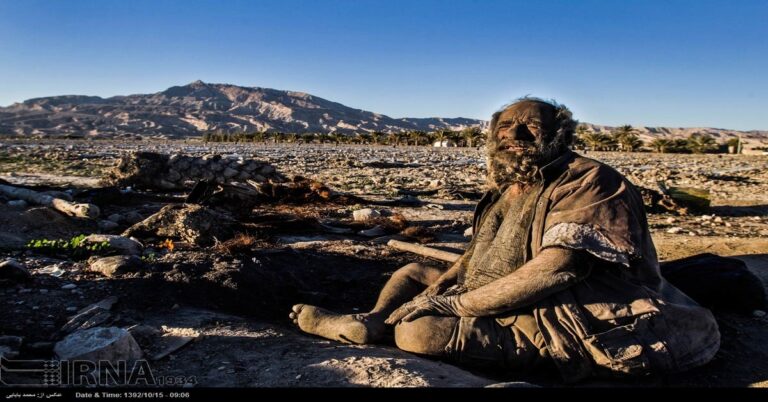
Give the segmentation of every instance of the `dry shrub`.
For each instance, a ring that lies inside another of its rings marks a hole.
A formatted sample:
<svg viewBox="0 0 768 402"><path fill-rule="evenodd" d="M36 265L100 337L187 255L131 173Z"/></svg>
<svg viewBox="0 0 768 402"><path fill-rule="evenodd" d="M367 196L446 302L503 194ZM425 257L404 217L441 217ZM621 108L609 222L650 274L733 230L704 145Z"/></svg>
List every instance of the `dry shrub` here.
<svg viewBox="0 0 768 402"><path fill-rule="evenodd" d="M410 239L415 240L422 244L432 242L435 238L434 233L430 230L424 227L420 226L409 226L400 232L400 236L401 235Z"/></svg>
<svg viewBox="0 0 768 402"><path fill-rule="evenodd" d="M258 240L256 237L246 233L238 233L232 238L220 243L216 247L216 251L223 253L232 254L249 251L257 244Z"/></svg>

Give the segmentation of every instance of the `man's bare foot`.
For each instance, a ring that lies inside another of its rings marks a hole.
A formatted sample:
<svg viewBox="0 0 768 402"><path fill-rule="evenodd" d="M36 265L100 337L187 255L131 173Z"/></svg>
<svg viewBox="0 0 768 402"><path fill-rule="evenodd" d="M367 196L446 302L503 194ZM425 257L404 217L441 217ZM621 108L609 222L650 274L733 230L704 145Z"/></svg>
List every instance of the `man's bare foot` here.
<svg viewBox="0 0 768 402"><path fill-rule="evenodd" d="M345 343L360 344L366 344L378 342L383 338L386 330L384 322L385 317L369 314L339 314L314 306L302 304L292 306L292 311L289 316L293 322L304 332Z"/></svg>

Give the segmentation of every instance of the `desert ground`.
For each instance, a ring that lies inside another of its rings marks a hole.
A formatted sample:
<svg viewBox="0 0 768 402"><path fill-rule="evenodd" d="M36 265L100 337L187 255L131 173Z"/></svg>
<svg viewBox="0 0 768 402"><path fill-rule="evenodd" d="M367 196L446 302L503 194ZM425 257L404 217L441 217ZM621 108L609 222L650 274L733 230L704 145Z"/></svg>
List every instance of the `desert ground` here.
<svg viewBox="0 0 768 402"><path fill-rule="evenodd" d="M443 362L404 353L391 345L351 346L308 336L293 328L287 316L293 303L311 303L342 312L359 312L371 307L381 286L397 268L410 262L445 263L387 247L387 240L398 239L457 253L467 246L473 208L483 188L485 169L483 149L300 144L207 144L191 141L144 142L0 140L0 178L9 184L100 207L98 219L73 218L50 208L0 195L0 262L11 260L24 273L0 279L0 353L26 358L52 359L58 342L76 331L97 327L127 328L158 377L182 377L193 386L301 387L348 386L399 387L563 386L556 377L529 377L465 370ZM106 186L102 181L122 156L136 150L187 156L223 155L233 161L256 160L269 164L290 181L300 175L346 197L317 198L246 205L223 197L204 208L228 210L217 224L226 226L232 217L232 229L214 233L207 245L160 231L138 238L140 250L116 269L104 268L103 255L93 251L78 255L27 246L38 239L69 239L77 235L139 233L134 227L168 205L182 205L191 189L146 189L130 186ZM649 213L649 222L660 260L671 260L707 252L744 259L765 284L768 280L768 156L591 152L586 155L613 166L638 186L653 187L656 183L709 190L712 206L704 213ZM761 309L747 312L715 311L723 338L721 350L712 362L690 372L667 377L589 382L569 386L687 386L768 387L768 318ZM355 211L374 209L372 219L355 219ZM87 315L89 305L116 297Z"/></svg>

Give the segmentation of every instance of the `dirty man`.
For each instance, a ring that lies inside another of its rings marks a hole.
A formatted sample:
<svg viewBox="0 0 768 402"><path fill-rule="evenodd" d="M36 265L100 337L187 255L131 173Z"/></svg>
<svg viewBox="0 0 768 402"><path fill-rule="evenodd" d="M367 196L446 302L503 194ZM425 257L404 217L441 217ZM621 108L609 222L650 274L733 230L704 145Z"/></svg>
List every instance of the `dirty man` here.
<svg viewBox="0 0 768 402"><path fill-rule="evenodd" d="M374 308L368 313L343 315L305 304L296 304L289 316L304 332L343 342L362 344L386 341L393 331L396 346L406 351L443 358L461 365L525 372L554 366L567 383L593 377L658 374L682 371L707 363L719 349L720 336L714 316L661 277L640 194L620 173L601 163L574 153L569 148L577 123L566 106L533 98L523 98L493 114L487 140L488 190L474 212L474 236L465 254L448 269L409 263L394 273L382 290Z"/></svg>

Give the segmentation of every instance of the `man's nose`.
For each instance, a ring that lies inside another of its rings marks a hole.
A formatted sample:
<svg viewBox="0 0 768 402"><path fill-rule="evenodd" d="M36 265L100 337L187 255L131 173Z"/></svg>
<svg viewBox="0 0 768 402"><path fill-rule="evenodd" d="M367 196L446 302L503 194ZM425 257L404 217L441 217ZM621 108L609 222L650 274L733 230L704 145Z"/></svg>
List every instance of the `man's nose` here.
<svg viewBox="0 0 768 402"><path fill-rule="evenodd" d="M507 130L502 131L499 136L499 139L505 140L524 141L528 141L532 142L535 141L535 137L528 128L526 124L519 124L511 127Z"/></svg>

